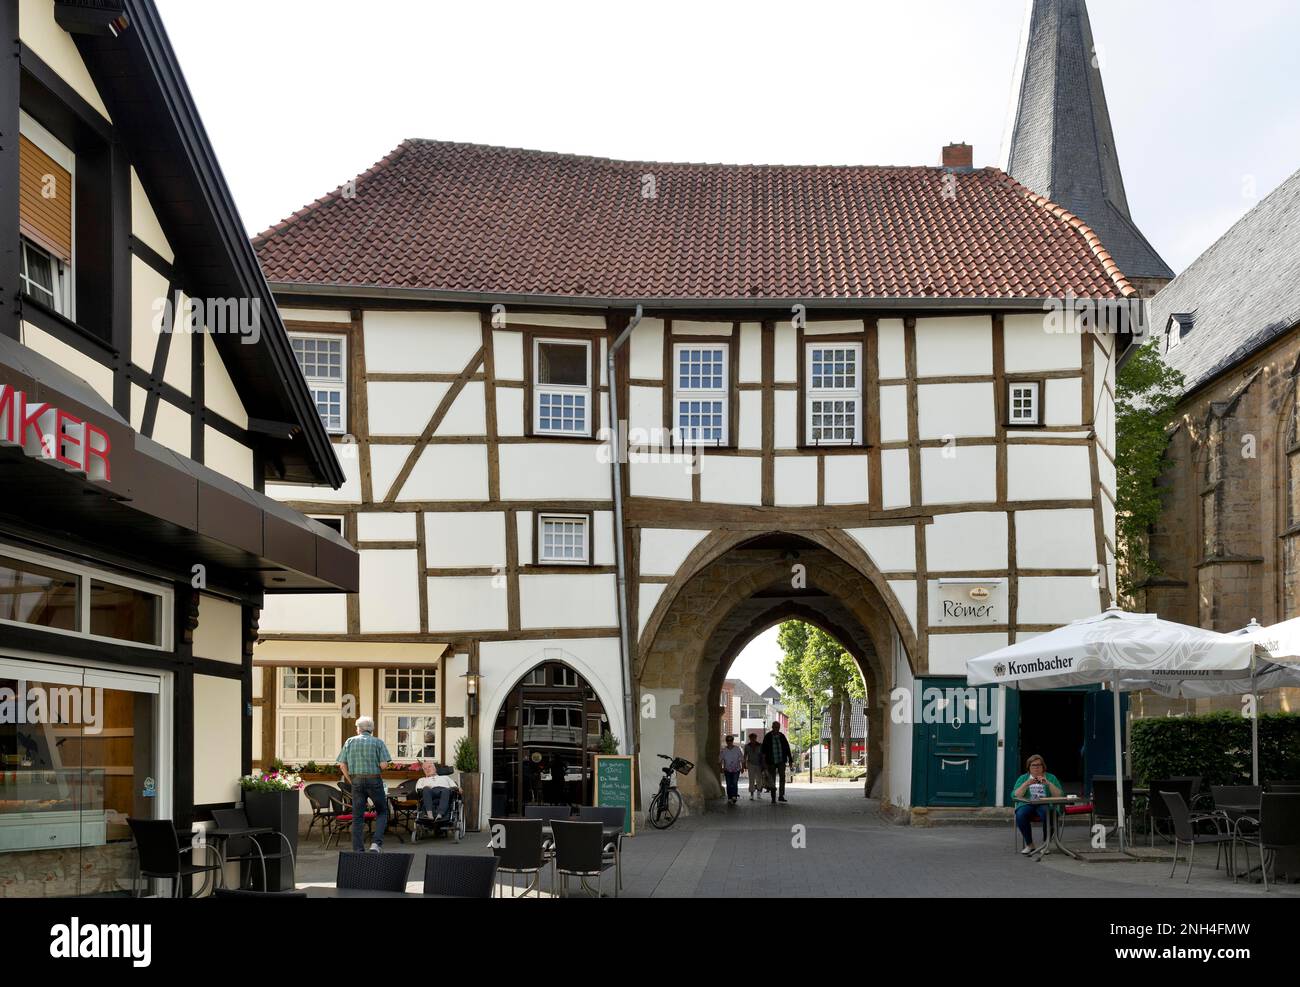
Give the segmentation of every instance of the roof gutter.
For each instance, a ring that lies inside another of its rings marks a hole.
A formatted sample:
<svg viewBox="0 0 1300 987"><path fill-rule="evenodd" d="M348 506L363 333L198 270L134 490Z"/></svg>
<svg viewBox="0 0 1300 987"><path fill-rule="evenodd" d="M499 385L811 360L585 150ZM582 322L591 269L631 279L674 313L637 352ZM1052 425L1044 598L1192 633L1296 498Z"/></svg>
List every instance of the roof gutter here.
<svg viewBox="0 0 1300 987"><path fill-rule="evenodd" d="M622 462L620 434L620 418L616 372L616 355L642 320L643 308L639 303L630 321L607 350L607 378L610 396L611 422L611 465L613 481L614 525L616 565L616 590L619 615L624 727L624 753L636 754L635 705L633 701L629 619L627 589L622 490Z"/></svg>
<svg viewBox="0 0 1300 987"><path fill-rule="evenodd" d="M1061 296L963 297L910 296L835 297L629 297L530 293L454 291L374 285L348 285L269 281L272 292L285 296L309 296L402 301L444 302L480 305L497 304L546 305L570 308L626 308L633 305L649 310L771 309L803 304L809 309L862 310L949 310L954 309L1043 311L1060 304Z"/></svg>

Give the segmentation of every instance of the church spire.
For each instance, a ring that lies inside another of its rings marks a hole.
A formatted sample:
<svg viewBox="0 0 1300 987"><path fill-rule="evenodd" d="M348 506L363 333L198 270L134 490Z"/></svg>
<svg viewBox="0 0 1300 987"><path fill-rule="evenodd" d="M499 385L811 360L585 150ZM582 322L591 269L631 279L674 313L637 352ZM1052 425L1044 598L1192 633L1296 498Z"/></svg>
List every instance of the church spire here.
<svg viewBox="0 0 1300 987"><path fill-rule="evenodd" d="M1095 230L1125 275L1136 283L1167 281L1175 276L1133 222L1130 215L1085 0L1028 0L1027 23L1023 38L1014 93L1016 105L1009 133L1005 170L1023 184L1077 214ZM1148 283L1144 295L1160 285Z"/></svg>

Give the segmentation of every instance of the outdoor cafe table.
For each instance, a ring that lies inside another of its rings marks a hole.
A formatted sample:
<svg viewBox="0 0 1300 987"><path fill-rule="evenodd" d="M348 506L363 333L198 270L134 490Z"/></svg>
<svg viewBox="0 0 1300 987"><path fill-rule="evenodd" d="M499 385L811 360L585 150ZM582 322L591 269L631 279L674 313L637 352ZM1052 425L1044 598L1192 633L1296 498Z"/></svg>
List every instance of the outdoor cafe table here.
<svg viewBox="0 0 1300 987"><path fill-rule="evenodd" d="M1080 859L1078 855L1061 843L1060 834L1064 827L1064 818L1062 817L1060 824L1056 826L1055 811L1048 811L1044 813L1047 832L1047 842L1030 856L1040 859L1050 848L1054 848L1076 860ZM1066 806L1079 803L1078 796L1071 795L1057 797L1051 796L1027 800L1021 800L1021 804L1027 804L1037 806Z"/></svg>

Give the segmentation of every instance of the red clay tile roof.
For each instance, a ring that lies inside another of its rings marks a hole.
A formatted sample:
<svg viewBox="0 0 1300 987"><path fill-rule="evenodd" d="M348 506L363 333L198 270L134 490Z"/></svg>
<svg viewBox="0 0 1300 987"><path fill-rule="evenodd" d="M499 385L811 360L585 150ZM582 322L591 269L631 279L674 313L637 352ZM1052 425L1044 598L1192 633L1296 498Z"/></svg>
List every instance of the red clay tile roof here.
<svg viewBox="0 0 1300 987"><path fill-rule="evenodd" d="M612 298L964 298L1123 297L1134 291L1093 233L1082 221L993 168L950 174L937 167L765 166L627 162L565 154L409 139L352 183L319 199L253 239L266 275L273 282ZM652 175L655 197L644 195Z"/></svg>

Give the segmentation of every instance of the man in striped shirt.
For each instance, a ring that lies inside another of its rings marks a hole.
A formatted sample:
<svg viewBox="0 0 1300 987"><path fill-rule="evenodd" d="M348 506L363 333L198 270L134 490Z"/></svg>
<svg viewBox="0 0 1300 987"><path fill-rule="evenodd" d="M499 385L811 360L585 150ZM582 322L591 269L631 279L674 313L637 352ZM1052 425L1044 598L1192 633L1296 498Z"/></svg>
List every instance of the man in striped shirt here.
<svg viewBox="0 0 1300 987"><path fill-rule="evenodd" d="M374 803L376 814L373 841L368 849L372 852L381 851L387 820L387 795L383 783L381 772L392 760L384 741L373 735L374 723L372 717L362 716L356 720L356 735L345 742L337 760L344 780L350 785L352 796L352 843L354 852L362 852L363 846L365 812L368 799Z"/></svg>

